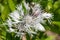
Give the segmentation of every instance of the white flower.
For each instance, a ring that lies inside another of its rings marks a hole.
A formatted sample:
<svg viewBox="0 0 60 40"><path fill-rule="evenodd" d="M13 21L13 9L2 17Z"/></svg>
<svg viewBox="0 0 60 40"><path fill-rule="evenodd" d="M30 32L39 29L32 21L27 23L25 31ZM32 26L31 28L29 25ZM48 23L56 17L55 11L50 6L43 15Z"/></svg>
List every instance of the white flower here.
<svg viewBox="0 0 60 40"><path fill-rule="evenodd" d="M33 9L33 15L29 15L28 13L27 15L24 15L24 11L22 10L22 5L20 5L17 7L18 10L16 10L9 15L11 18L8 18L7 22L8 22L9 29L11 32L14 32L14 31L17 32L18 35L19 37L19 33L25 33L26 32L30 34L37 34L37 32L35 32L39 30L39 31L43 31L43 32L46 31L44 27L41 23L45 23L44 18L46 18L50 22L50 20L49 19L52 18L52 14L49 13L44 13L44 12L43 13L39 5L36 5L32 8ZM28 7L30 7L28 6L29 5L24 2L25 4L24 4L27 10L28 10ZM15 31L12 27L13 24L13 27L15 27L18 31ZM14 20L14 22L11 20L11 18ZM23 17L20 19L20 17ZM18 11L18 10L20 10Z"/></svg>

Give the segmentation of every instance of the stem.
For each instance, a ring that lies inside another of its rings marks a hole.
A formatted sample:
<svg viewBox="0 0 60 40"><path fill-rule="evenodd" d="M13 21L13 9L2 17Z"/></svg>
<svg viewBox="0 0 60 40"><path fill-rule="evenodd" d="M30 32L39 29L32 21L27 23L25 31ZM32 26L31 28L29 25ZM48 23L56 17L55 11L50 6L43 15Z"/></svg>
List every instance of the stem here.
<svg viewBox="0 0 60 40"><path fill-rule="evenodd" d="M22 40L26 40L26 35L25 33L22 37Z"/></svg>

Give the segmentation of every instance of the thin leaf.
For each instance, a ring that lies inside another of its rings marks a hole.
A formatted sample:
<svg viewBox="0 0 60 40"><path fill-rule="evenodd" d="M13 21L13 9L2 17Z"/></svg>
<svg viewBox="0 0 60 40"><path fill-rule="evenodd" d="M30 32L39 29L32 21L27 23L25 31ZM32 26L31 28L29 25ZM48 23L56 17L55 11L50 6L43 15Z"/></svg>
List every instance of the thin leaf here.
<svg viewBox="0 0 60 40"><path fill-rule="evenodd" d="M8 0L9 6L12 12L13 11L15 10L15 5L13 1L14 0Z"/></svg>

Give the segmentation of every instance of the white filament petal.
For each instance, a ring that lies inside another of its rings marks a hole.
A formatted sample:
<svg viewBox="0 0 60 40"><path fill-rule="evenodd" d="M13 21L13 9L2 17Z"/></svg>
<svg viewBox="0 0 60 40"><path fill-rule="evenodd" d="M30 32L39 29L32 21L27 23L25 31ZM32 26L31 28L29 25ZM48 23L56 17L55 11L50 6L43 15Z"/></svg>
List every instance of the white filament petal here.
<svg viewBox="0 0 60 40"><path fill-rule="evenodd" d="M9 28L10 33L11 32L14 32L15 30L11 28Z"/></svg>
<svg viewBox="0 0 60 40"><path fill-rule="evenodd" d="M31 9L30 8L28 5L29 4L24 1L24 5L27 10Z"/></svg>
<svg viewBox="0 0 60 40"><path fill-rule="evenodd" d="M44 31L45 31L45 28L39 23L35 25L37 30Z"/></svg>
<svg viewBox="0 0 60 40"><path fill-rule="evenodd" d="M42 16L45 18L50 19L48 18L52 18L52 14L48 13L44 13Z"/></svg>
<svg viewBox="0 0 60 40"><path fill-rule="evenodd" d="M20 16L18 11L15 10L14 12L10 14L10 18L11 16L14 21L18 21Z"/></svg>
<svg viewBox="0 0 60 40"><path fill-rule="evenodd" d="M24 12L22 6L23 5L18 5L17 8L19 11L22 17L23 15L24 17Z"/></svg>
<svg viewBox="0 0 60 40"><path fill-rule="evenodd" d="M7 23L8 23L8 27L12 27L12 22L10 18L8 18Z"/></svg>
<svg viewBox="0 0 60 40"><path fill-rule="evenodd" d="M20 12L22 9L22 5L17 5L17 8Z"/></svg>

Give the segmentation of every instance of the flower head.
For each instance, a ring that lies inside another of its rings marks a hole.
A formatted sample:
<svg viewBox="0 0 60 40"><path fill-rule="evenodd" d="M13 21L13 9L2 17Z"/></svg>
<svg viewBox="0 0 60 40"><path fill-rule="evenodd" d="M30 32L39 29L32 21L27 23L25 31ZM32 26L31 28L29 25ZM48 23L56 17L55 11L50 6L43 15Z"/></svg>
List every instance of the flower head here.
<svg viewBox="0 0 60 40"><path fill-rule="evenodd" d="M37 4L32 9L34 11L32 13L33 15L31 16L31 15L29 15L29 13L27 15L21 15L22 12L23 12L23 14L24 14L23 10L22 10L22 6L19 6L17 7L18 10L16 10L10 14L9 15L11 18L8 18L7 23L8 23L8 26L11 26L9 28L13 32L14 31L12 27L14 27L15 29L18 29L15 32L17 32L17 33L25 33L26 32L30 34L36 34L37 32L35 32L39 30L39 31L46 31L44 27L41 23L44 23L45 21L44 20L45 17L47 20L50 19L52 16L50 13L44 13L44 12L42 12L42 10L41 10L40 6ZM29 8L27 4L27 8ZM26 3L24 5L26 6ZM20 17L22 17L21 20ZM15 21L12 21L12 19ZM20 10L18 11L18 10ZM13 18L11 19L11 18ZM21 7L21 8L20 7ZM21 9L21 10L20 9ZM27 9L28 10L28 9ZM18 30L18 31L17 31Z"/></svg>

